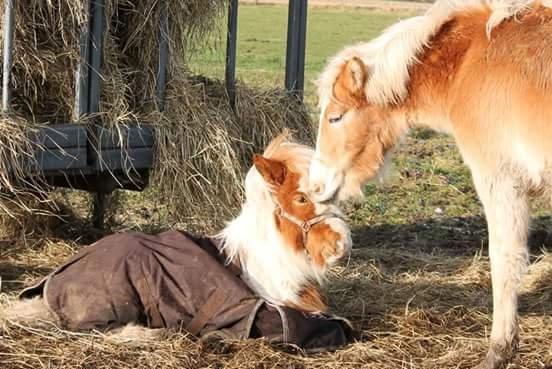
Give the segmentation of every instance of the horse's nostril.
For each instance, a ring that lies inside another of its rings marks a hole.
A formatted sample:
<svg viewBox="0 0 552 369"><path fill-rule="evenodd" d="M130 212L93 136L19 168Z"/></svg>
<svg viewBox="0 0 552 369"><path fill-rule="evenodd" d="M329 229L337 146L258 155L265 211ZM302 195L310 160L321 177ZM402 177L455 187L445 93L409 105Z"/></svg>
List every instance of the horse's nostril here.
<svg viewBox="0 0 552 369"><path fill-rule="evenodd" d="M316 184L315 186L314 184L312 191L314 192L312 193L318 194L318 195L323 193L324 191L324 185L322 184Z"/></svg>

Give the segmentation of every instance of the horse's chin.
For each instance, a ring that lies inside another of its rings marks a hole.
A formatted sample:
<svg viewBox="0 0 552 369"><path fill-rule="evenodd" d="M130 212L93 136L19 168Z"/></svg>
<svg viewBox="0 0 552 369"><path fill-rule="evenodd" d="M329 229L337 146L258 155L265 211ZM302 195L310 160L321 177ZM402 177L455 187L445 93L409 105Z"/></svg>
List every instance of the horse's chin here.
<svg viewBox="0 0 552 369"><path fill-rule="evenodd" d="M349 200L358 201L362 199L364 195L362 189L362 184L358 183L353 183L347 179L347 176L341 176L341 181L326 183L324 192L320 193L312 192L310 195L313 201L321 203L335 203L344 202Z"/></svg>
<svg viewBox="0 0 552 369"><path fill-rule="evenodd" d="M337 202L343 202L347 201L354 202L359 202L364 198L364 194L362 190L362 186L342 186L337 192L334 197Z"/></svg>
<svg viewBox="0 0 552 369"><path fill-rule="evenodd" d="M368 176L364 175L360 176L353 174L349 173L343 177L342 185L338 188L334 195L334 199L338 202L346 202L344 201L356 202L360 201L364 198L364 194L363 189L365 186L375 174Z"/></svg>

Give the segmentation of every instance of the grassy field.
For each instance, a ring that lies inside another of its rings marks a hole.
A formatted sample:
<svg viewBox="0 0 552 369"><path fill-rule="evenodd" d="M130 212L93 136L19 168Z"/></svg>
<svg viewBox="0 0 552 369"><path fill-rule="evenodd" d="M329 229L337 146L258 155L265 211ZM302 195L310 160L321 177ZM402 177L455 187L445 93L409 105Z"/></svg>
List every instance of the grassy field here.
<svg viewBox="0 0 552 369"><path fill-rule="evenodd" d="M239 10L237 58L237 77L247 83L265 86L283 86L285 71L287 7L281 6L241 6ZM310 102L313 102L314 80L325 64L327 59L346 45L368 40L375 36L384 28L396 21L409 15L408 13L389 13L364 10L312 8L308 14L307 42L305 68L305 89ZM192 55L190 63L193 71L200 73L223 78L224 70L225 47L213 49L207 48L201 52ZM225 46L225 41L219 38L212 40L214 44Z"/></svg>
<svg viewBox="0 0 552 369"><path fill-rule="evenodd" d="M490 275L486 247L487 237L484 217L469 175L451 139L420 129L409 135L394 157L395 168L384 185L367 185L365 200L345 207L354 229L354 250L349 265L336 268L326 288L333 312L349 318L360 333L360 340L338 352L308 356L296 355L276 349L261 341L207 344L178 333L161 341L129 345L116 345L106 341L99 335L79 335L57 331L30 331L24 327L13 327L9 335L0 338L0 369L39 368L279 368L293 369L314 368L423 369L472 368L485 354L491 319ZM552 239L550 212L539 202L534 202L535 214L530 241L531 265L521 291L520 311L521 339L519 354L509 369L551 369L552 365ZM238 76L247 82L269 87L281 86L284 73L286 8L274 6L260 7L244 6L240 8ZM307 81L314 79L329 56L347 44L370 39L386 26L407 14L373 12L363 10L313 9L309 14L307 61ZM46 273L91 238L83 237L82 229L73 224L62 229L65 239L57 236L44 240L28 235L24 247L0 243L0 270L4 279L2 289L5 299L31 280ZM205 51L191 59L193 71L221 77L223 73L223 53ZM314 112L313 84L307 84L307 100ZM139 209L131 209L131 214L149 214L146 205ZM120 225L122 229L130 227L129 222Z"/></svg>

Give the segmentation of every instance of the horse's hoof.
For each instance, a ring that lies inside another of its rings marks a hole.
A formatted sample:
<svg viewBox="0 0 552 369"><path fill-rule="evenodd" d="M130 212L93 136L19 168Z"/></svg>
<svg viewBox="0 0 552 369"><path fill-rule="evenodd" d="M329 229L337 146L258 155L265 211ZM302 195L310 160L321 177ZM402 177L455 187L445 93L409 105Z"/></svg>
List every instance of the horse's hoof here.
<svg viewBox="0 0 552 369"><path fill-rule="evenodd" d="M494 352L489 351L486 356L484 360L478 365L473 369L500 369L504 368L505 364L505 361L501 358L497 356Z"/></svg>
<svg viewBox="0 0 552 369"><path fill-rule="evenodd" d="M516 340L513 344L509 345L502 346L496 345L492 345L486 355L485 359L477 366L473 369L504 369L514 356L517 347Z"/></svg>

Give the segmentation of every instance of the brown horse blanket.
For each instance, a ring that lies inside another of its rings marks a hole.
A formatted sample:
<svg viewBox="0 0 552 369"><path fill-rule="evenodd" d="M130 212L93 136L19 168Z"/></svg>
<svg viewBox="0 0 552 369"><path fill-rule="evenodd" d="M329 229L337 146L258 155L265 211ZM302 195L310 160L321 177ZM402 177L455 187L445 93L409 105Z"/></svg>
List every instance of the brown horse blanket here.
<svg viewBox="0 0 552 369"><path fill-rule="evenodd" d="M107 330L123 326L129 323L136 323L152 328L182 329L199 336L218 334L222 336L242 339L257 337L267 337L271 342L293 344L308 350L320 350L338 347L351 340L352 328L345 319L332 316L307 314L289 308L273 306L255 295L240 277L240 268L233 264L227 265L215 241L208 238L198 238L181 231L168 231L157 235L149 235L141 233L121 233L108 236L83 249L38 283L22 291L20 298L42 296L47 306L58 318L62 326L71 330Z"/></svg>

